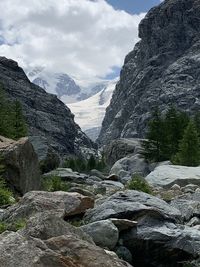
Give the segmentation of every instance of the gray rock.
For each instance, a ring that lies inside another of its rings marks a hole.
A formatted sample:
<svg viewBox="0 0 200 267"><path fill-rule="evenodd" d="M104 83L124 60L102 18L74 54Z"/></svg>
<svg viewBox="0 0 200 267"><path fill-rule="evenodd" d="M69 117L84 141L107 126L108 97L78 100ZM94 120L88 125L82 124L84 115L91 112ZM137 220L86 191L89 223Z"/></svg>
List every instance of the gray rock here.
<svg viewBox="0 0 200 267"><path fill-rule="evenodd" d="M0 136L0 153L3 158L6 172L3 175L7 182L10 188L14 190L18 194L23 194L31 190L41 190L41 183L39 165L37 154L35 152L32 145L27 138L21 138L20 140L16 141L9 139Z"/></svg>
<svg viewBox="0 0 200 267"><path fill-rule="evenodd" d="M166 112L167 108L173 104L182 110L193 114L200 109L200 92L199 88L200 76L200 62L199 58L200 40L199 34L200 22L197 18L200 16L200 5L198 0L167 0L150 10L139 26L139 34L140 40L136 45L133 51L126 56L124 65L122 69L119 82L116 87L110 104L107 109L98 141L101 144L108 144L111 140L119 138L131 138L136 137L143 138L147 129L148 122L151 116L152 111L155 107L159 107L162 112Z"/></svg>
<svg viewBox="0 0 200 267"><path fill-rule="evenodd" d="M194 217L186 224L191 227L198 225L200 226L200 219L196 217Z"/></svg>
<svg viewBox="0 0 200 267"><path fill-rule="evenodd" d="M194 228L186 227L179 227L172 223L161 223L160 220L157 224L149 225L144 224L132 229L132 230L125 233L121 236L124 246L128 248L135 256L135 260L139 263L137 264L146 262L150 267L152 263L155 266L163 266L164 263L166 267L167 266L177 266L172 264L178 264L178 262L193 258L200 257L200 232Z"/></svg>
<svg viewBox="0 0 200 267"><path fill-rule="evenodd" d="M101 266L108 267L112 266L121 267L131 267L127 262L122 261L116 257L107 253L102 249L94 245L90 239L81 229L77 229L63 221L58 217L50 215L42 217L42 214L38 217L32 219L32 221L28 222L26 229L16 232L5 232L0 235L0 257L1 267L36 267L34 266L42 267L46 266L51 267L103 267Z"/></svg>
<svg viewBox="0 0 200 267"><path fill-rule="evenodd" d="M114 174L117 175L122 183L125 183L132 178L133 174L140 174L143 176L145 176L150 172L148 164L140 155L136 154L136 155L123 158L117 161L113 166L110 171L110 174Z"/></svg>
<svg viewBox="0 0 200 267"><path fill-rule="evenodd" d="M125 219L110 218L112 219L110 219L114 225L118 228L119 232L129 229L130 229L137 226L137 222Z"/></svg>
<svg viewBox="0 0 200 267"><path fill-rule="evenodd" d="M182 187L192 183L192 184L199 185L200 187L200 167L188 167L184 166L168 165L164 165L162 166L156 167L154 171L152 172L145 178L147 182L153 186L158 187L162 187L168 189L175 184L177 184Z"/></svg>
<svg viewBox="0 0 200 267"><path fill-rule="evenodd" d="M16 204L6 209L3 215L3 220L10 222L23 218L29 218L35 214L42 212L46 212L48 211L53 213L62 218L67 218L71 216L84 214L86 210L94 206L94 201L92 198L76 193L71 193L59 191L55 192L32 191L25 194L21 200Z"/></svg>
<svg viewBox="0 0 200 267"><path fill-rule="evenodd" d="M101 172L95 169L94 169L90 171L90 175L93 176L95 176L99 178L104 180L105 179L106 179L105 175Z"/></svg>
<svg viewBox="0 0 200 267"><path fill-rule="evenodd" d="M196 192L192 194L185 194L178 197L171 201L170 205L180 210L183 218L187 223L192 217L200 217L200 193L196 193Z"/></svg>
<svg viewBox="0 0 200 267"><path fill-rule="evenodd" d="M124 260L130 263L132 263L133 258L131 252L124 246L118 246L115 251L119 258Z"/></svg>
<svg viewBox="0 0 200 267"><path fill-rule="evenodd" d="M181 214L179 210L171 206L164 201L160 199L145 193L132 190L127 190L123 192L118 192L111 196L107 198L100 203L96 207L92 209L87 211L85 215L85 221L89 222L93 222L110 218L114 218L136 220L144 215L148 215L151 217L157 217L163 219L174 221L181 221Z"/></svg>
<svg viewBox="0 0 200 267"><path fill-rule="evenodd" d="M44 147L47 144L53 151L62 156L68 154L77 154L81 153L80 147L85 147L90 149L95 148L94 143L83 133L78 125L74 121L74 115L70 112L69 108L54 95L46 93L44 89L30 82L22 69L18 66L17 62L8 59L4 57L0 57L0 81L3 85L5 91L10 100L17 100L21 102L23 110L28 126L29 136L37 136L42 137L41 140L45 139Z"/></svg>
<svg viewBox="0 0 200 267"><path fill-rule="evenodd" d="M45 174L44 176L48 177L49 176L56 176L60 177L63 181L70 182L80 183L81 184L86 182L86 179L89 177L85 174L83 174L76 172L72 171L72 169L66 168L57 168L57 169Z"/></svg>
<svg viewBox="0 0 200 267"><path fill-rule="evenodd" d="M95 222L82 226L81 229L90 236L91 236L96 245L97 245L103 248L107 248L112 250L116 246L119 236L118 228L109 220L101 220L103 221Z"/></svg>
<svg viewBox="0 0 200 267"><path fill-rule="evenodd" d="M137 154L142 150L141 147L141 139L130 139L120 138L122 139L113 140L110 144L106 145L104 149L104 153L106 164L110 166L111 167L117 161L129 155L133 155Z"/></svg>

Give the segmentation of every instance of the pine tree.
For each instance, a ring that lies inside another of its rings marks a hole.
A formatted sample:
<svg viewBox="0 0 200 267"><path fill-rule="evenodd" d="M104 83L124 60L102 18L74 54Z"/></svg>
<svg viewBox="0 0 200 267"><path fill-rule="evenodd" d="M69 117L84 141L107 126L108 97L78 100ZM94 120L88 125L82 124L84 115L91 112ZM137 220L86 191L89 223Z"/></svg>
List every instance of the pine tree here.
<svg viewBox="0 0 200 267"><path fill-rule="evenodd" d="M92 155L91 155L88 161L87 165L87 169L88 171L94 169L95 169L96 165L96 161L94 156Z"/></svg>
<svg viewBox="0 0 200 267"><path fill-rule="evenodd" d="M198 132L200 138L200 112L197 112L194 117L194 122Z"/></svg>
<svg viewBox="0 0 200 267"><path fill-rule="evenodd" d="M27 129L23 114L22 109L20 102L16 100L13 104L14 118L13 116L14 122L13 120L14 131L13 135L14 139L18 139L27 135Z"/></svg>
<svg viewBox="0 0 200 267"><path fill-rule="evenodd" d="M170 107L166 114L164 118L164 133L163 133L165 137L165 146L163 146L163 153L167 159L169 159L177 153L180 140L181 140L185 129L189 121L189 117L186 113L177 111L177 109L173 106L171 107Z"/></svg>
<svg viewBox="0 0 200 267"><path fill-rule="evenodd" d="M142 145L144 152L143 150L143 155L147 160L159 162L160 161L165 160L162 150L165 144L164 143L164 132L163 134L164 129L163 120L160 113L159 109L156 109L153 114L152 119L149 123L149 127L148 131L147 136L146 135L147 140L143 141Z"/></svg>
<svg viewBox="0 0 200 267"><path fill-rule="evenodd" d="M200 141L196 127L194 122L192 121L191 120L184 132L184 134L179 146L179 151L176 155L173 163L176 164L187 166L196 166L200 165Z"/></svg>

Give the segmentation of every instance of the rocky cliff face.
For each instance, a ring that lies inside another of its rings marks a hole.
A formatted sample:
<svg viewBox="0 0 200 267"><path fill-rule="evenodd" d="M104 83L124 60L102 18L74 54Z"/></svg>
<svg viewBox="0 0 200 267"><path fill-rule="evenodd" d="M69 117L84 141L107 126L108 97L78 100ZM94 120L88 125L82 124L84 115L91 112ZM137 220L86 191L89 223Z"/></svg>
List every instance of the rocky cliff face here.
<svg viewBox="0 0 200 267"><path fill-rule="evenodd" d="M143 137L153 108L159 106L161 111L165 112L168 106L174 104L179 108L187 111L191 113L200 109L200 34L200 0L167 0L154 9L153 7L140 24L139 29L139 37L142 39L136 45L133 51L127 55L121 74L120 80L116 87L110 106L108 107L99 138L99 142L103 144L120 137Z"/></svg>
<svg viewBox="0 0 200 267"><path fill-rule="evenodd" d="M0 82L3 86L6 93L10 99L17 99L21 102L28 126L29 130L29 135L34 145L34 138L39 137L44 139L50 147L60 155L73 154L80 153L81 147L92 148L95 146L88 137L83 133L78 125L74 121L74 116L66 106L54 95L46 93L42 88L30 82L24 72L15 61L8 59L4 57L0 57ZM37 146L35 150L39 149Z"/></svg>

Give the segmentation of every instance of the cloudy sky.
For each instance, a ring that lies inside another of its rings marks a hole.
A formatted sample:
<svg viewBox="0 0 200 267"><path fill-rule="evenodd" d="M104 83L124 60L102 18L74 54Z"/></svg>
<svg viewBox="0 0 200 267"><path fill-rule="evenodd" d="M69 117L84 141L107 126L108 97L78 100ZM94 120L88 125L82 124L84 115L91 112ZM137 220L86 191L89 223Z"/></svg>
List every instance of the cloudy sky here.
<svg viewBox="0 0 200 267"><path fill-rule="evenodd" d="M0 0L0 55L17 60L25 70L29 70L37 66L42 66L52 72L65 72L74 77L85 80L100 78L111 78L117 75L122 64L125 56L134 46L134 44L138 41L137 32L139 22L150 8L158 4L161 0L59 0Z"/></svg>

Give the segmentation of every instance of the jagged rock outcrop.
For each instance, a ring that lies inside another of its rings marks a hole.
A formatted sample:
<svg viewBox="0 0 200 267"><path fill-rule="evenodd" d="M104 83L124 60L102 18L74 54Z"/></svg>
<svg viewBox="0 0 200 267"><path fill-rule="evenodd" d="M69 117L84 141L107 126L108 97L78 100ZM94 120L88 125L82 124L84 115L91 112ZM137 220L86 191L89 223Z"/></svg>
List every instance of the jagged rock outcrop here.
<svg viewBox="0 0 200 267"><path fill-rule="evenodd" d="M80 153L81 147L94 148L94 145L90 139L83 133L78 125L74 121L74 115L70 112L69 108L54 95L46 93L45 90L30 82L24 72L15 61L8 59L4 57L0 57L0 82L3 86L6 93L9 99L13 100L17 99L21 102L29 130L29 135L34 141L34 137L38 138L38 136L43 137L47 140L47 142L51 149L59 154L59 155L74 154ZM41 148L35 145L36 152Z"/></svg>
<svg viewBox="0 0 200 267"><path fill-rule="evenodd" d="M17 141L5 138L0 135L0 154L2 157L2 163L5 167L5 171L3 175L11 189L19 194L23 194L31 190L37 190L41 189L41 181L40 177L39 164L37 155L34 150L32 145L27 138L22 138Z"/></svg>
<svg viewBox="0 0 200 267"><path fill-rule="evenodd" d="M200 29L200 4L199 0L166 0L158 6L150 10L139 26L139 36L141 39L136 45L133 51L127 55L121 74L120 80L115 89L110 105L107 109L106 115L102 125L102 129L99 138L99 143L103 144L107 143L111 140L122 137L144 137L148 121L154 107L159 106L161 111L165 112L170 105L174 104L181 109L192 113L200 109L200 90L199 86L200 80L200 39L199 35Z"/></svg>

